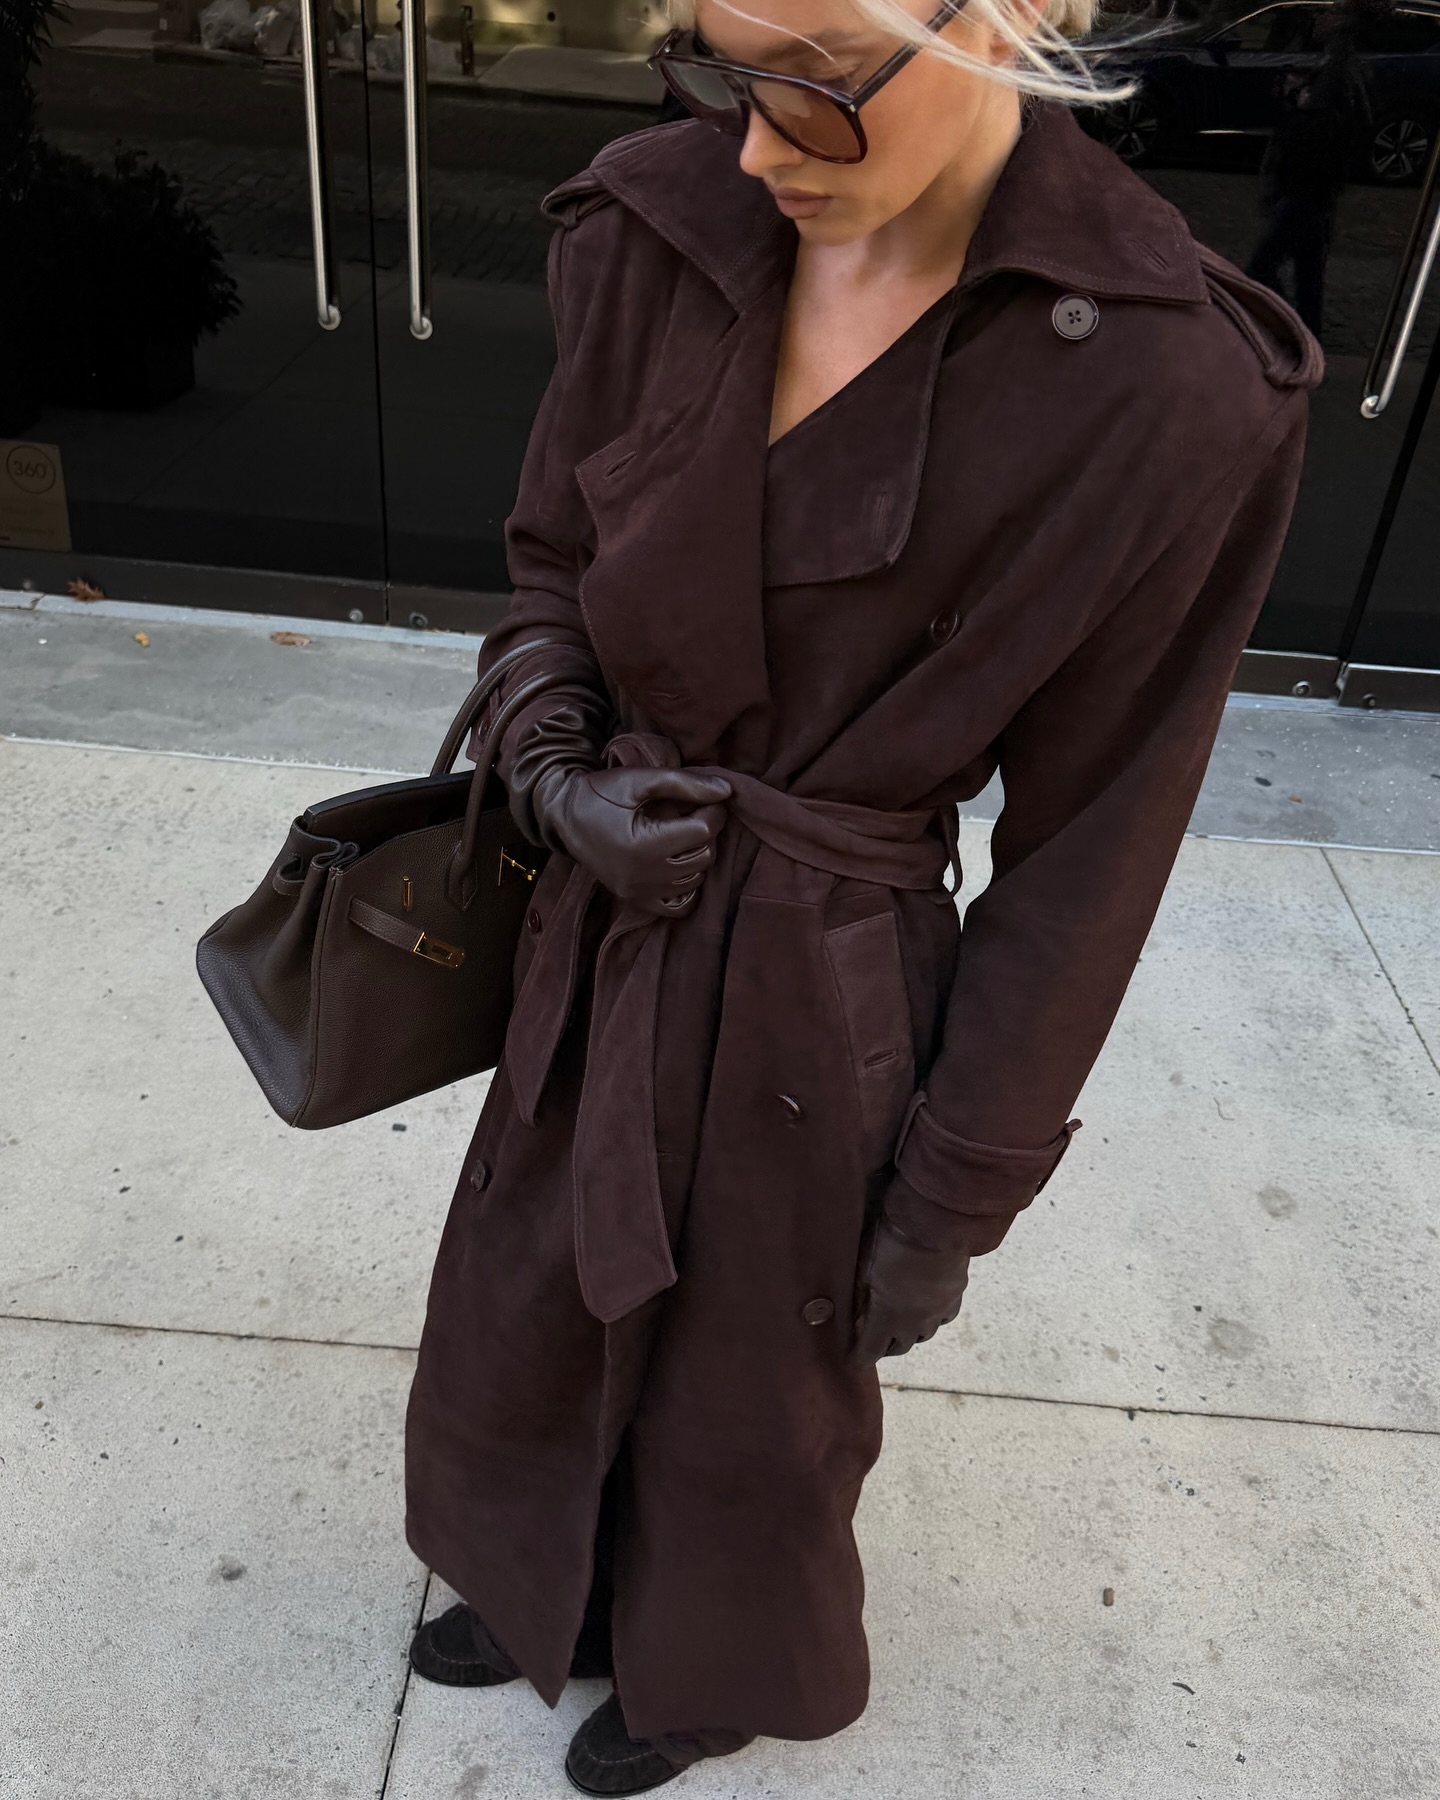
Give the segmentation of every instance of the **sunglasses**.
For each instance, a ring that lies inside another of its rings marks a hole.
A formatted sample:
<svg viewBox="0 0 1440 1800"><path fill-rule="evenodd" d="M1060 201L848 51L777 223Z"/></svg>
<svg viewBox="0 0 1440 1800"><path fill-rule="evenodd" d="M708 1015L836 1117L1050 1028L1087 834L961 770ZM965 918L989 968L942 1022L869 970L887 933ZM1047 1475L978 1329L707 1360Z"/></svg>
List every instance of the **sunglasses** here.
<svg viewBox="0 0 1440 1800"><path fill-rule="evenodd" d="M907 43L852 92L835 86L733 62L710 53L696 32L674 31L668 34L649 60L675 96L696 118L732 135L744 135L752 106L778 135L803 154L829 163L852 164L862 161L869 150L859 112L918 53L921 46ZM935 32L964 8L967 0L947 0L925 24L925 31Z"/></svg>

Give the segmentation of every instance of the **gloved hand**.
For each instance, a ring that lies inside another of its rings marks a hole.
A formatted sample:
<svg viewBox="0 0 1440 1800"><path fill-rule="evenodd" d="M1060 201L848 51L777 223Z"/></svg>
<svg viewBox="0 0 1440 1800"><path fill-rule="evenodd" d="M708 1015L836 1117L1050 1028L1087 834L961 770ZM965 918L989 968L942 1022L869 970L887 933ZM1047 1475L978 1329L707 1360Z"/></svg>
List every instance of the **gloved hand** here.
<svg viewBox="0 0 1440 1800"><path fill-rule="evenodd" d="M615 896L661 918L687 910L714 859L714 841L724 823L731 787L720 778L698 775L683 769L633 769L569 770L545 780L531 795L535 814L547 836L553 833L569 856L589 870Z"/></svg>
<svg viewBox="0 0 1440 1800"><path fill-rule="evenodd" d="M855 1339L850 1358L860 1365L872 1365L884 1356L903 1355L957 1317L968 1280L970 1255L923 1243L892 1222L882 1210L868 1231L861 1252L857 1274Z"/></svg>
<svg viewBox="0 0 1440 1800"><path fill-rule="evenodd" d="M532 822L539 840L585 866L612 894L658 917L672 917L689 909L714 858L714 842L724 822L731 788L723 779L672 768L602 768L599 719L576 706L548 716L525 732L509 771L512 810L524 828Z"/></svg>

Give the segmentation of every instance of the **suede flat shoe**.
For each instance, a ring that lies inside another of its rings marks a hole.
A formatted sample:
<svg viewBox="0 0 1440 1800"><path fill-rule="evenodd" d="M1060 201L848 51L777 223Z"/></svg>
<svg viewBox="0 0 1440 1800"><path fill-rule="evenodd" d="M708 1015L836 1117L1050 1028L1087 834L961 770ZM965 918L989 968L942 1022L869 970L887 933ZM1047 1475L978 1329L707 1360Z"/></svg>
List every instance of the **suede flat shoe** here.
<svg viewBox="0 0 1440 1800"><path fill-rule="evenodd" d="M565 1760L565 1772L573 1787L585 1795L605 1797L633 1795L656 1788L678 1777L688 1765L671 1761L646 1740L633 1740L628 1735L618 1699L613 1693L581 1726L573 1738Z"/></svg>
<svg viewBox="0 0 1440 1800"><path fill-rule="evenodd" d="M568 1779L579 1792L605 1800L642 1793L670 1782L695 1763L711 1756L727 1755L744 1748L753 1739L735 1731L721 1730L669 1736L659 1740L636 1740L629 1737L618 1696L613 1693L581 1726L572 1740L564 1765Z"/></svg>
<svg viewBox="0 0 1440 1800"><path fill-rule="evenodd" d="M424 1623L414 1635L408 1655L412 1668L425 1679L446 1685L465 1687L498 1686L518 1678L521 1671L493 1639L478 1616L462 1603L457 1603L442 1614ZM613 1673L605 1635L588 1620L583 1625L572 1661L570 1676L580 1679L605 1678Z"/></svg>
<svg viewBox="0 0 1440 1800"><path fill-rule="evenodd" d="M504 1684L518 1678L520 1671L490 1639L479 1621L463 1603L456 1603L443 1613L422 1624L413 1637L409 1651L409 1661L415 1672L427 1680L456 1687L486 1687Z"/></svg>

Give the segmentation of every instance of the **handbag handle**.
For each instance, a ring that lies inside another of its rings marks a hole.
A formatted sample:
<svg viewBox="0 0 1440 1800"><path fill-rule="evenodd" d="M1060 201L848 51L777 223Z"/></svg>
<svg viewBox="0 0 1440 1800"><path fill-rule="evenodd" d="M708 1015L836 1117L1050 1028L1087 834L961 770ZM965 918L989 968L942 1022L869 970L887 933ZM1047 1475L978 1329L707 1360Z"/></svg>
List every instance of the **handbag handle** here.
<svg viewBox="0 0 1440 1800"><path fill-rule="evenodd" d="M464 737L472 729L492 694L513 668L537 651L559 647L559 641L550 637L527 641L501 656L484 675L479 677L461 705L447 732L430 771L431 777L436 778L450 773Z"/></svg>
<svg viewBox="0 0 1440 1800"><path fill-rule="evenodd" d="M552 670L527 679L502 703L481 744L467 798L463 829L446 874L446 896L461 910L469 909L478 888L477 850L483 800L503 736L517 715L538 696L556 687L573 685L573 673ZM462 740L504 678L536 652L556 646L558 639L535 639L506 653L475 685L461 707L446 736L432 774L447 773Z"/></svg>

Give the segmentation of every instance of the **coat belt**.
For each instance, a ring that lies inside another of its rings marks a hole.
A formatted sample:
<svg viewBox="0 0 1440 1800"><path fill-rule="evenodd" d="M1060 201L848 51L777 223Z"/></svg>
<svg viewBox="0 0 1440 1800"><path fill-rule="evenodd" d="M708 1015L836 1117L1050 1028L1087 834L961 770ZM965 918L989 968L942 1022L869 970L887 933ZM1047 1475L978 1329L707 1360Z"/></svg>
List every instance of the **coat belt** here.
<svg viewBox="0 0 1440 1800"><path fill-rule="evenodd" d="M655 1074L656 1024L665 957L674 923L627 905L621 909L599 950L583 1089L572 1145L577 1267L586 1310L606 1324L621 1318L677 1280L662 1205L656 1141ZM901 889L926 890L941 886L947 861L958 867L954 811L892 811L795 796L745 774L703 764L694 772L719 776L731 785L730 813L766 846L809 868ZM572 869L546 924L512 1012L506 1048L506 1068L520 1116L533 1126L544 1085L574 1002L586 911L598 884L578 863ZM627 733L610 741L606 754L611 767L679 767L682 760L673 742L657 734ZM929 829L939 819L941 836Z"/></svg>

